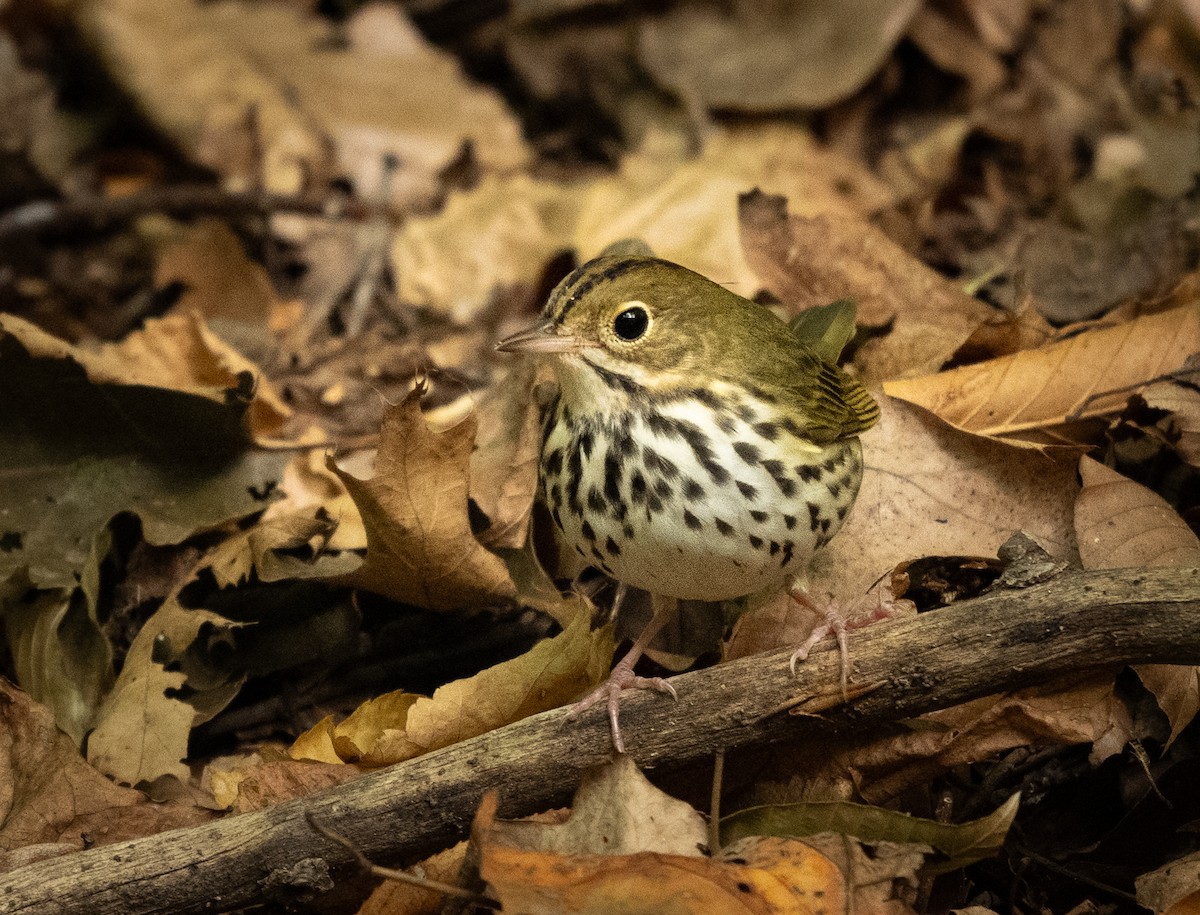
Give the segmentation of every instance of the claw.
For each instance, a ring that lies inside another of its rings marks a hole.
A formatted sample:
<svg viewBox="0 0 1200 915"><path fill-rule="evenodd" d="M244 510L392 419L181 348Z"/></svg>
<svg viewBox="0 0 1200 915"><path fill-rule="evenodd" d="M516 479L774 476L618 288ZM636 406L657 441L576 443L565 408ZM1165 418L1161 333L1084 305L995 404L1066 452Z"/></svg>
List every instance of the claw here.
<svg viewBox="0 0 1200 915"><path fill-rule="evenodd" d="M568 719L574 719L604 699L606 703L614 747L619 754L626 752L619 724L619 707L621 694L628 689L652 689L670 694L673 699L678 699L676 691L672 685L661 677L644 677L636 675L632 672L632 664L626 665L627 656L613 670L608 679L574 705L568 713Z"/></svg>

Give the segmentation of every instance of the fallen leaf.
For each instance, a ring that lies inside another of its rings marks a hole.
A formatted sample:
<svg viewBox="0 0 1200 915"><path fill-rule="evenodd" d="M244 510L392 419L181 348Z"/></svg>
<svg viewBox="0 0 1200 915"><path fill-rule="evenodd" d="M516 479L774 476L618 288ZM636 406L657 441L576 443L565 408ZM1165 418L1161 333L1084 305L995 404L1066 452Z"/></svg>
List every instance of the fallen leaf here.
<svg viewBox="0 0 1200 915"><path fill-rule="evenodd" d="M874 805L885 805L913 787L925 785L959 766L979 762L1016 747L1058 745L1093 744L1092 760L1096 763L1121 750L1133 735L1133 722L1123 701L1114 695L1112 675L1102 675L1080 682L1077 674L1070 679L1044 684L1000 696L989 696L919 717L904 733L887 735L847 735L819 746L794 748L776 783L764 774L755 790L752 803L774 804L859 798Z"/></svg>
<svg viewBox="0 0 1200 915"><path fill-rule="evenodd" d="M666 14L645 18L640 25L639 59L648 71L667 89L710 108L760 112L825 107L851 97L882 66L921 4L916 0L872 0L847 5L836 0L815 0L807 3L737 3L726 6L686 5L670 8Z"/></svg>
<svg viewBox="0 0 1200 915"><path fill-rule="evenodd" d="M33 589L25 574L18 574L0 586L0 615L17 679L34 700L50 708L59 727L81 746L103 699L114 681L113 650L97 612L101 595L101 563L108 557L112 536L103 528L97 535L87 562L81 571L79 588Z"/></svg>
<svg viewBox="0 0 1200 915"><path fill-rule="evenodd" d="M391 180L392 199L399 207L431 199L440 188L438 174L460 155L463 143L470 141L480 164L490 171L522 165L528 154L517 122L493 91L466 81L454 57L426 42L398 9L370 3L340 29L292 5L197 4L187 0L167 0L147 6L142 0L104 0L71 9L77 26L115 80L147 116L194 161L223 174L232 186L243 189L260 177L268 190L290 194L325 186L334 178L347 173L361 191L372 193L380 186L389 155L399 163Z"/></svg>
<svg viewBox="0 0 1200 915"><path fill-rule="evenodd" d="M721 842L727 845L749 836L803 837L828 832L852 836L869 844L881 841L929 846L945 857L926 867L926 873L942 873L955 870L998 853L1017 814L1021 796L1018 792L988 816L964 823L954 824L916 817L899 811L846 802L817 802L747 808L721 819Z"/></svg>
<svg viewBox="0 0 1200 915"><path fill-rule="evenodd" d="M1161 915L1195 915L1200 907L1200 852L1194 852L1171 861L1158 869L1138 876L1135 881L1137 901L1143 907Z"/></svg>
<svg viewBox="0 0 1200 915"><path fill-rule="evenodd" d="M235 697L246 676L238 669L218 669L207 662L208 651L191 651L195 643L218 639L239 624L203 608L181 606L177 589L145 623L134 638L116 682L97 715L97 723L88 740L88 762L120 782L136 786L169 775L186 783L190 773L183 761L187 755L188 740L192 727L213 717Z"/></svg>
<svg viewBox="0 0 1200 915"><path fill-rule="evenodd" d="M977 434L1028 442L1036 433L1052 433L1068 423L1113 413L1124 406L1130 392L1182 367L1200 347L1200 304L1135 319L1115 327L1084 332L1057 343L922 378L885 382L884 389L889 394L921 405L954 426Z"/></svg>
<svg viewBox="0 0 1200 915"><path fill-rule="evenodd" d="M1171 411L1170 430L1179 437L1174 441L1174 446L1183 459L1193 466L1200 467L1200 393L1193 388L1170 382L1159 382L1142 389L1142 397L1151 408Z"/></svg>
<svg viewBox="0 0 1200 915"><path fill-rule="evenodd" d="M590 630L591 608L577 598L563 599L563 603L575 603L574 613L561 634L538 643L528 652L487 669L474 676L442 685L428 699L399 691L368 701L337 727L326 719L298 739L290 751L293 758L352 761L371 768L386 765L465 740L575 699L603 679L613 655L611 628Z"/></svg>
<svg viewBox="0 0 1200 915"><path fill-rule="evenodd" d="M82 760L72 740L58 729L50 712L0 677L0 851L0 872L13 863L12 852L37 843L63 843L71 850L81 850L86 843L105 845L173 828L199 824L212 818L212 812L188 805L150 803L143 793L116 785Z"/></svg>
<svg viewBox="0 0 1200 915"><path fill-rule="evenodd" d="M327 549L336 552L367 549L367 536L358 509L337 474L328 468L324 452L316 448L299 454L286 465L278 487L283 497L268 506L262 517L264 523L280 518L307 513L316 518L319 512L330 519L336 526L328 538ZM338 462L344 469L365 455L359 453L353 456L347 455Z"/></svg>
<svg viewBox="0 0 1200 915"><path fill-rule="evenodd" d="M512 600L516 589L502 560L479 543L472 532L468 512L468 466L475 436L476 421L471 415L445 431L433 431L422 414L420 403L423 387L417 387L399 404L385 411L373 478L363 481L337 468L330 458L329 467L336 472L357 505L368 534L367 556L359 568L333 580L372 591L403 603L437 609L476 607Z"/></svg>
<svg viewBox="0 0 1200 915"><path fill-rule="evenodd" d="M856 357L867 380L873 381L938 370L994 312L989 306L975 299L916 259L856 214L828 211L815 216L806 206L800 213L788 214L788 205L796 206L795 197L775 197L753 192L739 198L740 239L747 261L765 285L792 312L848 297L858 304L858 323L877 329L888 328L885 336L865 342Z"/></svg>
<svg viewBox="0 0 1200 915"><path fill-rule="evenodd" d="M371 894L358 910L356 915L440 915L444 910L445 897L438 891L399 881L383 881ZM463 869L467 843L463 842L423 860L413 868L430 880L459 886Z"/></svg>
<svg viewBox="0 0 1200 915"><path fill-rule="evenodd" d="M1200 567L1200 540L1164 499L1145 487L1085 456L1080 459L1079 470L1083 485L1075 504L1075 527L1081 561L1086 569L1156 567Z"/></svg>
<svg viewBox="0 0 1200 915"><path fill-rule="evenodd" d="M535 385L550 367L542 360L521 360L504 378L494 384L480 405L478 432L470 463L470 496L491 523L480 535L481 542L492 548L520 549L528 538L532 509L538 486L538 466L542 437L541 411Z"/></svg>
<svg viewBox="0 0 1200 915"><path fill-rule="evenodd" d="M625 159L617 176L591 185L575 228L574 246L583 260L594 257L612 243L631 238L643 240L656 255L686 266L748 298L768 282L759 265L751 262L739 234L738 196L756 188L788 198L803 216L828 215L832 218L861 218L886 204L892 198L883 184L861 165L818 143L808 131L789 125L767 123L713 132L700 155L682 162L651 147ZM823 304L850 295L846 289L815 304Z"/></svg>
<svg viewBox="0 0 1200 915"><path fill-rule="evenodd" d="M880 397L881 421L862 436L865 467L863 485L843 529L815 556L808 584L815 593L828 592L843 600L865 592L879 577L902 562L926 556L995 556L998 548L1017 530L1027 530L1057 561L1074 559L1075 548L1072 514L1077 485L1073 465L1016 446L957 431L920 408L892 398Z"/></svg>
<svg viewBox="0 0 1200 915"><path fill-rule="evenodd" d="M451 194L444 209L434 216L408 220L393 242L392 254L400 299L446 313L459 322L467 322L489 306L497 289L532 287L553 255L573 248L581 261L595 256L616 240L640 238L659 256L676 261L750 297L760 286L759 278L746 262L738 236L736 195L758 186L787 196L805 213L868 214L890 201L889 191L870 171L818 143L808 131L793 126L764 124L714 130L698 156L683 159L674 145L648 141L640 151L624 158L617 176L572 184L536 181L525 176L486 179L472 191Z"/></svg>
<svg viewBox="0 0 1200 915"><path fill-rule="evenodd" d="M73 588L97 532L116 514L130 510L141 518L145 539L156 545L177 543L196 532L263 509L286 458L279 454L251 451L246 418L254 403L262 403L264 415L272 413L269 404L256 398L253 373L194 317L155 320L123 342L89 350L72 346L11 315L0 315L0 395L7 407L0 416L0 456L7 470L0 484L0 498L8 509L2 529L13 545L0 554L0 581L27 567L30 582L37 587Z"/></svg>
<svg viewBox="0 0 1200 915"><path fill-rule="evenodd" d="M614 760L587 773L576 792L569 817L564 823L546 823L531 821L495 822L490 831L490 839L509 847L568 855L582 854L625 855L646 852L699 857L708 840L706 820L687 803L672 797L651 784L628 755L620 754Z"/></svg>
<svg viewBox="0 0 1200 915"><path fill-rule="evenodd" d="M1086 456L1080 459L1080 473L1083 483L1075 508L1076 535L1084 568L1200 567L1200 539L1164 499L1145 487ZM1180 665L1138 665L1133 668L1171 723L1168 747L1200 710L1200 667Z"/></svg>
<svg viewBox="0 0 1200 915"><path fill-rule="evenodd" d="M338 524L319 509L314 512L301 512L264 519L224 540L205 558L204 567L212 571L218 587L225 588L249 582L252 578L265 583L294 579L331 578L343 574L361 564L358 557L348 553L334 553L329 549L330 539Z"/></svg>

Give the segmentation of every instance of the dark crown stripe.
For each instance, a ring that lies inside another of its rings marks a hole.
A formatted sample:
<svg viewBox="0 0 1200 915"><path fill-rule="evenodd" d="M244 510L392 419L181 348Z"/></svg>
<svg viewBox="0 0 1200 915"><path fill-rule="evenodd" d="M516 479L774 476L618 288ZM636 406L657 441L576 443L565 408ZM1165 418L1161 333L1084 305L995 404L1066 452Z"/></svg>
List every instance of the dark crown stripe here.
<svg viewBox="0 0 1200 915"><path fill-rule="evenodd" d="M583 297L589 291L599 284L612 281L634 267L640 262L639 258L630 257L617 259L606 258L590 261L580 266L561 283L547 304L546 313L547 317L557 322L563 321L571 310Z"/></svg>

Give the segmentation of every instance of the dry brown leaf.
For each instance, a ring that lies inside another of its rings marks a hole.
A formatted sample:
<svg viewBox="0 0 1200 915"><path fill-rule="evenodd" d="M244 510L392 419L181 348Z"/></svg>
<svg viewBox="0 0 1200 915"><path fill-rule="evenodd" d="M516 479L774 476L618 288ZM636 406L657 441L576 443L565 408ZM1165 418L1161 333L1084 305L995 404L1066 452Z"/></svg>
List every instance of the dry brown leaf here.
<svg viewBox="0 0 1200 915"><path fill-rule="evenodd" d="M327 468L324 452L315 449L298 454L286 467L279 487L284 497L268 506L262 517L262 522L270 522L278 518L307 513L314 515L320 510L337 525L327 543L328 549L335 551L366 550L367 536L358 509L336 473ZM352 458L348 456L339 460L341 466L346 469Z"/></svg>
<svg viewBox="0 0 1200 915"><path fill-rule="evenodd" d="M132 332L123 341L90 348L70 344L41 330L34 325L14 315L0 314L0 334L12 334L34 358L69 359L79 364L94 384L141 385L185 392L225 403L230 390L251 387L254 394L248 413L250 429L257 436L276 434L291 412L257 368L210 330L199 316L193 313L146 320L142 329Z"/></svg>
<svg viewBox="0 0 1200 915"><path fill-rule="evenodd" d="M493 386L480 405L479 428L470 464L470 493L477 506L490 520L490 526L479 536L482 543L493 548L520 549L527 541L532 507L538 486L538 461L541 449L541 413L535 384L550 368L546 361L522 360Z"/></svg>
<svg viewBox="0 0 1200 915"><path fill-rule="evenodd" d="M886 235L856 215L830 211L816 216L808 208L788 216L788 206L797 207L795 196L783 199L760 193L743 196L739 207L742 246L747 260L767 288L794 312L847 297L857 302L859 323L875 329L890 328L884 337L866 342L856 357L866 379L873 381L938 370L992 313L992 309L967 294L891 241Z"/></svg>
<svg viewBox="0 0 1200 915"><path fill-rule="evenodd" d="M632 854L564 853L511 847L507 842L509 824L495 824L496 796L491 793L484 798L472 830L472 841L479 846L481 875L506 910L534 915L636 915L647 912L696 915L718 912L733 915L807 915L844 909L845 879L831 861L802 841L783 839L751 841L732 863L691 855L644 852Z"/></svg>
<svg viewBox="0 0 1200 915"><path fill-rule="evenodd" d="M814 560L809 587L845 600L866 592L869 586L900 562L926 556L994 556L999 546L1018 530L1028 531L1058 560L1073 560L1075 552L1072 512L1077 486L1073 464L1055 462L1035 452L960 432L919 408L893 398L879 397L882 420L862 437L865 469L862 487L844 528Z"/></svg>
<svg viewBox="0 0 1200 915"><path fill-rule="evenodd" d="M1167 502L1152 491L1086 456L1080 459L1079 470L1083 485L1075 504L1075 525L1081 561L1087 569L1154 567L1200 567L1200 540Z"/></svg>
<svg viewBox="0 0 1200 915"><path fill-rule="evenodd" d="M364 773L356 767L343 764L324 764L312 761L272 760L239 773L236 782L236 799L232 802L231 812L240 813L272 807L290 800L320 792L358 777Z"/></svg>
<svg viewBox="0 0 1200 915"><path fill-rule="evenodd" d="M319 510L276 516L264 519L224 540L206 558L201 567L210 569L219 588L236 586L249 581L253 575L261 582L336 576L360 564L359 557L347 554L337 554L329 550L330 538L337 524Z"/></svg>
<svg viewBox="0 0 1200 915"><path fill-rule="evenodd" d="M453 56L428 44L396 7L370 4L340 29L290 4L195 3L190 0L102 0L70 8L84 37L95 48L110 73L157 126L195 161L222 173L233 186L244 188L261 178L267 189L289 194L323 185L338 174L348 174L368 194L380 187L386 155L400 162L391 184L396 204L431 198L439 188L438 174L460 155L463 142L473 141L476 158L486 169L516 167L528 157L519 126L493 91L468 83Z"/></svg>
<svg viewBox="0 0 1200 915"><path fill-rule="evenodd" d="M543 641L524 654L487 669L474 676L442 685L428 698L398 691L368 701L338 726L326 719L299 737L290 752L293 757L326 761L347 760L371 767L387 765L474 737L509 723L568 702L599 682L607 671L614 650L610 627L590 630L591 608L573 597L562 602L575 604L574 613L561 634Z"/></svg>
<svg viewBox="0 0 1200 915"><path fill-rule="evenodd" d="M1152 491L1088 457L1080 459L1080 474L1084 485L1076 501L1075 521L1081 559L1085 568L1200 567L1200 540L1166 501ZM1200 667L1178 665L1141 665L1134 668L1169 720L1171 728L1168 746L1200 710Z"/></svg>
<svg viewBox="0 0 1200 915"><path fill-rule="evenodd" d="M498 821L492 825L489 836L491 840L513 848L568 855L583 854L627 855L644 852L698 857L708 840L706 820L686 802L674 798L652 785L629 756L619 753L611 763L598 767L585 775L574 797L569 818L564 823L547 823L531 821Z"/></svg>
<svg viewBox="0 0 1200 915"><path fill-rule="evenodd" d="M963 431L1021 442L1036 433L1052 432L1067 422L1110 414L1124 406L1131 391L1181 367L1200 349L1200 303L1157 314L1141 317L1115 327L1089 331L1051 345L920 378L886 382L883 388L888 394L921 405Z"/></svg>
<svg viewBox="0 0 1200 915"><path fill-rule="evenodd" d="M63 843L70 850L80 850L88 840L100 846L177 827L199 824L211 818L211 812L183 804L152 804L141 792L116 785L82 759L70 738L57 729L51 713L4 679L0 677L0 850L7 853L38 843ZM0 871L4 871L13 859L7 854L0 855Z"/></svg>
<svg viewBox="0 0 1200 915"><path fill-rule="evenodd" d="M1200 853L1193 853L1172 861L1158 869L1142 875L1136 878L1137 902L1145 908L1161 915L1196 915L1200 907Z"/></svg>
<svg viewBox="0 0 1200 915"><path fill-rule="evenodd" d="M239 240L223 222L213 219L203 219L185 229L182 237L160 252L154 274L154 286L160 290L175 282L182 286L182 293L173 308L181 312L195 311L208 320L225 319L251 324L266 329L273 315L282 305L264 268L248 258Z"/></svg>
<svg viewBox="0 0 1200 915"><path fill-rule="evenodd" d="M801 108L822 108L850 97L881 67L921 4L916 0L872 0L850 4L834 0L811 0L800 3L775 2L720 5L686 4L669 8L665 15L646 17L641 26L639 48L641 62L660 83L681 97L712 108L763 112Z"/></svg>
<svg viewBox="0 0 1200 915"><path fill-rule="evenodd" d="M385 410L374 477L363 481L329 464L349 491L362 516L368 534L368 554L360 567L336 580L368 590L401 602L436 609L487 606L513 599L516 589L502 560L482 546L472 533L468 513L468 466L477 424L472 415L443 432L430 429L419 404L424 387L417 387L400 403Z"/></svg>
<svg viewBox="0 0 1200 915"><path fill-rule="evenodd" d="M1179 436L1174 446L1182 458L1190 465L1200 467L1200 391L1170 382L1159 382L1142 389L1142 397L1150 407L1172 412L1171 427Z"/></svg>
<svg viewBox="0 0 1200 915"><path fill-rule="evenodd" d="M807 215L829 212L867 215L890 201L889 191L866 168L818 144L808 131L794 126L767 124L714 130L699 156L684 159L674 143L649 140L640 151L625 158L616 177L575 184L536 181L526 176L486 179L472 191L452 194L440 214L407 221L394 242L392 253L400 298L466 322L491 303L495 290L535 284L546 262L558 252L574 248L581 261L596 256L611 243L627 238L643 238L659 256L674 260L748 296L759 289L759 279L747 264L738 238L736 196L758 186L786 195Z"/></svg>
<svg viewBox="0 0 1200 915"><path fill-rule="evenodd" d="M919 717L904 734L882 736L848 736L816 746L797 748L791 758L781 765L780 783L764 778L756 789L754 804L859 799L878 805L886 804L914 786L926 785L955 767L981 761L1015 747L1091 743L1096 762L1119 751L1133 734L1128 708L1114 694L1111 674L1080 683L1077 677L1000 696L991 696Z"/></svg>
<svg viewBox="0 0 1200 915"><path fill-rule="evenodd" d="M575 230L574 245L582 260L594 257L610 244L625 238L642 238L658 256L680 263L748 298L767 282L744 251L738 227L738 196L755 188L787 197L804 217L827 213L847 218L864 216L884 206L891 198L885 186L860 164L818 143L807 130L790 125L766 123L716 131L709 137L700 156L680 163L649 148L625 159L618 176L594 184L588 193ZM844 291L819 303L824 304L845 295Z"/></svg>
<svg viewBox="0 0 1200 915"><path fill-rule="evenodd" d="M358 910L356 915L441 915L444 910L445 897L439 892L399 881L384 881L371 894ZM453 885L459 885L467 846L467 842L463 842L421 861L416 867L427 879Z"/></svg>
<svg viewBox="0 0 1200 915"><path fill-rule="evenodd" d="M183 761L187 755L188 740L192 727L211 718L234 698L245 677L219 675L214 682L192 681L180 667L180 661L202 632L212 638L238 624L203 608L181 607L178 588L144 624L130 647L119 676L97 716L98 723L88 739L88 762L120 782L133 785L151 782L163 776L172 776L186 783L191 773ZM190 690L181 692L186 683Z"/></svg>

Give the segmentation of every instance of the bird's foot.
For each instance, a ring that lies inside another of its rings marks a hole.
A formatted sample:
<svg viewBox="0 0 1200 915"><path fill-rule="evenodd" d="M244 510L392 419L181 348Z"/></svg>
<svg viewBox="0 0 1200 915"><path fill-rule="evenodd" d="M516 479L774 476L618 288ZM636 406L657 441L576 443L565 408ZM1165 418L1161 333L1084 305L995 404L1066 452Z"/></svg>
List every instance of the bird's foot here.
<svg viewBox="0 0 1200 915"><path fill-rule="evenodd" d="M816 626L805 641L791 656L789 666L794 677L797 664L806 660L812 648L833 632L837 643L840 661L840 684L843 697L848 696L848 682L850 666L847 631L853 628L860 628L878 620L885 619L897 611L899 602L893 598L890 589L878 589L853 602L844 611L830 595L817 599L797 583L788 591L792 599L823 617L823 621Z"/></svg>
<svg viewBox="0 0 1200 915"><path fill-rule="evenodd" d="M568 718L573 719L600 702L606 702L610 724L613 744L618 753L624 753L625 749L619 723L619 706L621 694L628 689L651 689L670 694L673 698L677 699L677 693L672 685L661 677L644 677L634 674L633 667L637 659L631 652L615 666L607 679L573 706L568 714Z"/></svg>

